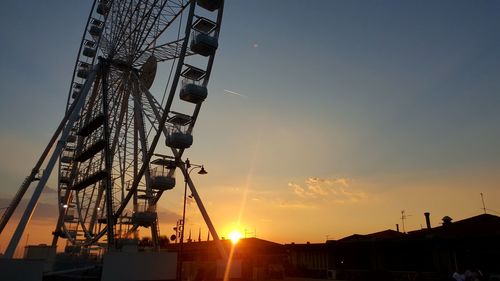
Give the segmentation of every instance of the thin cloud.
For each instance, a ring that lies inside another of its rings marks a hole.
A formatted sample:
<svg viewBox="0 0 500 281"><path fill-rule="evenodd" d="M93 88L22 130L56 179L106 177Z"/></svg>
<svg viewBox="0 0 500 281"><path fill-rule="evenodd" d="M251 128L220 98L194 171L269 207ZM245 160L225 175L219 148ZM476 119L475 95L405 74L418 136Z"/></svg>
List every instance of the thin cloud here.
<svg viewBox="0 0 500 281"><path fill-rule="evenodd" d="M320 200L328 202L333 202L342 204L345 203L354 203L362 200L366 198L366 194L361 191L356 191L351 188L347 179L343 178L329 179L324 179L315 177L306 178L304 185L290 182L288 185L296 196L301 198L304 200Z"/></svg>
<svg viewBox="0 0 500 281"><path fill-rule="evenodd" d="M55 189L51 187L46 185L44 189L43 188L43 193L48 194L55 194L59 192Z"/></svg>
<svg viewBox="0 0 500 281"><path fill-rule="evenodd" d="M40 220L53 219L53 220L57 219L58 213L58 208L56 203L38 202L32 220ZM26 208L28 199L23 199L19 204L16 209L12 217L13 220L18 220ZM12 198L0 198L0 207L6 207L10 205ZM0 213L4 213L3 209Z"/></svg>
<svg viewBox="0 0 500 281"><path fill-rule="evenodd" d="M302 202L291 202L283 201L278 204L279 209L280 208L287 209L315 209L317 206L311 204L307 204Z"/></svg>
<svg viewBox="0 0 500 281"><path fill-rule="evenodd" d="M228 90L226 89L224 89L224 93L236 95L242 97L247 98L247 96L237 92Z"/></svg>
<svg viewBox="0 0 500 281"><path fill-rule="evenodd" d="M179 214L170 210L166 208L160 207L158 207L157 210L158 217L161 224L175 224L178 219L182 217L182 214Z"/></svg>

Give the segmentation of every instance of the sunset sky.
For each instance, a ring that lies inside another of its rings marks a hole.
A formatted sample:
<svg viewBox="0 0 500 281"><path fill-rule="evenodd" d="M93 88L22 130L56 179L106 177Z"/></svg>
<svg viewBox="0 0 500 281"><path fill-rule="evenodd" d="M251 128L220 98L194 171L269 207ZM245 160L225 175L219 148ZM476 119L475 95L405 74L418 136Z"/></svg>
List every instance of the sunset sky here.
<svg viewBox="0 0 500 281"><path fill-rule="evenodd" d="M195 129L193 146L186 154L193 163L204 164L209 174L192 178L221 237L236 228L261 238L281 243L321 242L357 233L361 234L396 228L403 210L407 212L406 231L420 229L425 223L423 212L429 211L435 227L446 214L456 220L480 214L482 210L480 192L484 193L486 206L493 215L500 212L500 1L360 1L228 0L226 4L218 50L206 100ZM24 1L6 0L0 10L0 156L0 208L6 206L36 161L62 117L74 62L90 5L89 1ZM56 193L47 189L28 229L30 243L48 243L55 223ZM169 235L182 210L182 188L180 184L160 201L161 234ZM207 230L193 202L188 207L187 226L197 238L200 226L205 239ZM5 234L1 235L0 252L6 248ZM169 73L158 73L156 80L165 80ZM56 188L55 174L47 186Z"/></svg>

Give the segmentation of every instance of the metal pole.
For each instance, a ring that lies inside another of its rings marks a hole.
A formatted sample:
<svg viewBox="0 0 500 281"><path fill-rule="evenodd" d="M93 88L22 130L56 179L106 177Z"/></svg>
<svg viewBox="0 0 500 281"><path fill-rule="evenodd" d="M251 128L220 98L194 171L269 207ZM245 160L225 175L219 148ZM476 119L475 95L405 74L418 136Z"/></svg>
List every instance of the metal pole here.
<svg viewBox="0 0 500 281"><path fill-rule="evenodd" d="M58 158L64 148L65 142L75 121L77 119L79 110L83 107L88 92L96 76L95 68L90 74L84 86L78 99L77 104L69 116L68 121L62 132L60 139L57 143L56 147L37 186L36 187L23 215L20 220L5 252L4 258L13 258L16 249L23 233L36 207L39 198Z"/></svg>
<svg viewBox="0 0 500 281"><path fill-rule="evenodd" d="M225 260L227 260L228 256L221 242L213 224L206 210L196 189L190 177L185 165L178 165L183 174L193 196L204 219L213 237L220 255Z"/></svg>
<svg viewBox="0 0 500 281"><path fill-rule="evenodd" d="M184 191L183 204L182 226L180 237L179 251L178 253L177 274L177 280L181 281L182 277L182 251L183 245L185 220L186 206L187 183L185 179ZM191 171L193 170L192 168Z"/></svg>

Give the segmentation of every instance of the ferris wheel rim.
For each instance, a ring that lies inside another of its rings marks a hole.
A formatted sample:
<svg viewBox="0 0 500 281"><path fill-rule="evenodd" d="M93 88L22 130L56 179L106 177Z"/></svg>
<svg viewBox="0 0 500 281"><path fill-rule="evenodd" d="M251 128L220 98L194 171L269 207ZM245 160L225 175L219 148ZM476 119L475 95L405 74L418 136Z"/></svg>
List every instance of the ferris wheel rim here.
<svg viewBox="0 0 500 281"><path fill-rule="evenodd" d="M84 200L85 193L80 199L80 191L75 191L76 205L76 209L78 216L78 223L81 227L85 236L85 240L82 242L77 241L76 236L74 238L69 232L71 231L64 221L61 226L63 231L65 232L68 240L73 244L88 245L98 242L106 232L109 225L105 225L101 230L94 233L92 229L88 229L84 222L87 220L89 208L87 208L87 214L82 215ZM190 20L189 17L186 24L186 36L182 39L183 49L177 55L180 57L185 57L187 53L187 49L186 47L189 40L189 34L191 33L192 15ZM125 210L129 200L130 200L130 194L132 194L132 191L128 191L126 198L129 198L129 199L124 201L122 200L117 208L116 212L113 214L116 220L123 212ZM71 100L70 96L73 85L75 83L75 79L78 65L80 61L78 56L75 64L74 72L70 88L70 93L68 96L68 100ZM190 5L193 7L190 10L190 16L193 12L197 1L186 1L185 5L179 13L179 14L183 15L184 9ZM89 31L89 26L97 2L100 2L97 0L95 0L92 6L92 9L88 18L87 26L85 28L85 32ZM137 61L142 55L147 53L149 49L145 49L140 52L136 52L137 56L134 56L134 60L128 65L132 68L135 61ZM61 184L58 184L59 200L60 204L63 204L65 202L61 202L62 198L63 189ZM220 20L222 16L222 7L218 13L217 22L220 27ZM158 192L157 197L153 200L155 205L159 199L162 193L163 192ZM212 65L214 56L213 55L210 58L209 67L209 75ZM85 34L80 45L79 56L85 41ZM172 83L171 88L171 92L169 98L172 96L172 92L175 92L174 83ZM108 55L108 61L112 64L117 61L112 61L112 55ZM166 106L163 113L165 114L170 111L170 106ZM100 42L103 42L100 37L96 49L100 52L104 52L99 50ZM96 62L95 57L94 57L91 64L94 65ZM60 216L61 212L65 212L67 211L60 207ZM204 80L204 84L208 83L208 77ZM91 205L92 203L91 199L89 199L88 204ZM177 79L179 79L179 71L177 71ZM179 150L181 156L184 149ZM119 78L114 77L118 82L120 84ZM115 137L121 132L117 131ZM108 24L107 20L103 24ZM218 37L218 29L216 34ZM85 217L83 221L81 217ZM176 62L180 65L181 62ZM157 130L160 130L159 125ZM107 60L104 57L103 60ZM95 220L95 217L91 219ZM109 1L112 3L114 1ZM176 16L174 20L178 17ZM176 83L175 87L178 85ZM60 167L61 170L61 164Z"/></svg>

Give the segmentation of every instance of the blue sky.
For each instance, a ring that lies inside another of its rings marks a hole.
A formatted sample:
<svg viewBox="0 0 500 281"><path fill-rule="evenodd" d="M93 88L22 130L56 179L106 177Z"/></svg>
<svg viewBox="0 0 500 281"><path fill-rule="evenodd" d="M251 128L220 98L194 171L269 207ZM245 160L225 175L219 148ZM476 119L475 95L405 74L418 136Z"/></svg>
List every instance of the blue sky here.
<svg viewBox="0 0 500 281"><path fill-rule="evenodd" d="M260 237L280 242L323 241L326 235L338 238L355 232L366 233L395 227L401 210L411 213L406 226L417 230L424 221L422 212L430 211L435 225L445 214L457 219L479 214L481 206L479 192L485 193L488 207L500 212L500 126L500 1L250 1L228 0L226 4L219 47L209 87L209 96L203 107L195 132L195 142L187 156L206 165L209 175L199 180L200 192L223 235L232 227L256 229ZM63 114L72 68L90 4L86 1L9 1L4 2L0 15L0 60L0 123L1 143L0 176L5 179L0 195L6 197L12 196L42 150ZM164 201L164 208L178 212L180 191L172 191L174 195ZM191 222L194 230L203 224L193 207ZM231 95L223 90L234 91L245 96ZM159 73L156 80L166 79L166 74Z"/></svg>

